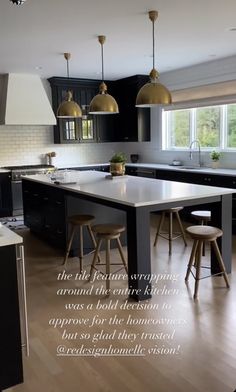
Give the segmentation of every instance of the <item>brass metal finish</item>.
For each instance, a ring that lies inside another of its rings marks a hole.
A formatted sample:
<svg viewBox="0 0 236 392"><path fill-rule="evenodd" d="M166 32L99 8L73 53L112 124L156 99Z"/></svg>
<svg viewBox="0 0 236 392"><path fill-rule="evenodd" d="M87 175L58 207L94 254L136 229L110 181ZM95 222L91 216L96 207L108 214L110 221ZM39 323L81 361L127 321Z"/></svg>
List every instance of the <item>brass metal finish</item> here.
<svg viewBox="0 0 236 392"><path fill-rule="evenodd" d="M66 60L70 60L71 56L71 53L64 53L64 57Z"/></svg>
<svg viewBox="0 0 236 392"><path fill-rule="evenodd" d="M103 35L99 35L98 38L99 43L102 45L105 43L106 38L107 37Z"/></svg>
<svg viewBox="0 0 236 392"><path fill-rule="evenodd" d="M103 35L99 35L98 40L101 45L102 68L102 82L99 87L99 94L98 94L94 97L90 103L89 109L89 113L92 114L101 114L99 115L108 114L114 114L119 113L119 110L118 105L116 101L112 96L107 93L107 86L104 81L104 71L103 50L103 45L105 42L106 38L107 37Z"/></svg>
<svg viewBox="0 0 236 392"><path fill-rule="evenodd" d="M151 80L152 81L156 81L159 77L159 72L154 68L153 68L150 73L149 75Z"/></svg>
<svg viewBox="0 0 236 392"><path fill-rule="evenodd" d="M90 104L89 113L92 114L114 114L119 113L119 111L118 106L116 101L112 96L108 94L103 92L102 94L101 92L95 96L92 100Z"/></svg>
<svg viewBox="0 0 236 392"><path fill-rule="evenodd" d="M153 22L155 22L158 17L158 11L154 10L150 11L149 12L149 19Z"/></svg>
<svg viewBox="0 0 236 392"><path fill-rule="evenodd" d="M61 103L57 110L57 117L60 118L78 118L82 117L82 111L79 105L74 101L73 102L73 97L72 93L69 89L66 94L65 100ZM67 62L67 76L69 79L69 61L71 57L71 53L66 52L68 53L64 53L64 57Z"/></svg>
<svg viewBox="0 0 236 392"><path fill-rule="evenodd" d="M146 107L153 107L157 105L171 104L171 95L168 89L157 80L145 84L139 91L136 100L136 106L145 108Z"/></svg>
<svg viewBox="0 0 236 392"><path fill-rule="evenodd" d="M171 94L167 88L158 81L159 77L159 74L155 67L155 53L154 49L155 45L154 40L154 24L158 16L158 11L153 10L149 12L149 18L153 25L153 67L150 73L150 82L144 85L139 91L136 100L136 106L145 108L152 107L159 105L167 105L172 103L172 99Z"/></svg>
<svg viewBox="0 0 236 392"><path fill-rule="evenodd" d="M107 93L107 85L103 82L102 82L99 87L99 90L100 94L104 94Z"/></svg>

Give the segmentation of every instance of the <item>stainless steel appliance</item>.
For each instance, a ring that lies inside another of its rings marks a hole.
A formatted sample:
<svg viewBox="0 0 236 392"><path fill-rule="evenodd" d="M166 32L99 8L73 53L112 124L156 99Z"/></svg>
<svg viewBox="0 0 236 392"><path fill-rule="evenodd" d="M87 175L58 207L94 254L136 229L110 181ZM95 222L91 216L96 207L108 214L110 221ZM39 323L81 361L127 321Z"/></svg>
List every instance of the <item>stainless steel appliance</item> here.
<svg viewBox="0 0 236 392"><path fill-rule="evenodd" d="M45 165L39 164L41 165L32 165L16 166L12 166L4 167L5 169L10 170L11 174L11 183L12 205L12 216L21 215L23 212L22 188L22 176L26 175L43 174L47 173L49 170L53 170L55 166L49 165Z"/></svg>

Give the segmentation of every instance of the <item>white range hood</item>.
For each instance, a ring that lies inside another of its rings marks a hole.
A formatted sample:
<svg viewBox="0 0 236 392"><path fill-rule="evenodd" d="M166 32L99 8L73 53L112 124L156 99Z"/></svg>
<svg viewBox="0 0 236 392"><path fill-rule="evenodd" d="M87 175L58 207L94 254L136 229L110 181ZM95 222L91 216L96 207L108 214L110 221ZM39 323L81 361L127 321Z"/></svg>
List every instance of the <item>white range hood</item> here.
<svg viewBox="0 0 236 392"><path fill-rule="evenodd" d="M0 125L56 125L56 119L49 100L39 75L23 74L12 74L0 75Z"/></svg>

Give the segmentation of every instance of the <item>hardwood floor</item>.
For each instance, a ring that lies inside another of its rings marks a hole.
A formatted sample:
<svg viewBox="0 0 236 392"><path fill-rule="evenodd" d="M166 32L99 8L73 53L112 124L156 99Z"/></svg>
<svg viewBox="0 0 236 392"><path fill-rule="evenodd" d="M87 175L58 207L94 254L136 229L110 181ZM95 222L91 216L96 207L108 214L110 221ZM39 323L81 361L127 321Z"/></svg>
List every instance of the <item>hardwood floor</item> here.
<svg viewBox="0 0 236 392"><path fill-rule="evenodd" d="M24 367L25 383L9 390L19 392L73 392L77 391L106 392L170 392L233 392L236 387L236 241L234 237L233 264L233 272L229 277L231 286L230 290L226 289L223 278L219 277L205 279L200 282L199 299L196 303L192 299L194 284L192 276L187 287L184 281L187 263L191 249L191 241L186 248L180 238L173 242L173 256L168 256L168 243L160 238L157 247L153 249L154 229L152 227L152 270L159 278L158 282L153 284L154 289L162 288L163 292L154 294L151 300L139 303L146 305L147 309L120 309L121 304L126 304L127 295L119 295L112 293L109 298L102 295L95 295L95 290L101 288L101 281L91 282L77 280L59 281L56 276L64 269L62 265L63 255L58 251L48 246L27 231L18 232L24 235L26 262L28 311L30 343L30 357L24 359ZM69 347L81 347L82 343L86 347L99 347L108 348L111 344L120 352L137 347L143 348L144 356L137 356L138 348L134 356L57 356L57 345ZM62 328L49 325L49 320L54 318L81 319L89 319L89 325L67 325ZM57 289L89 289L93 286L92 293L76 295L57 295ZM79 270L79 261L75 258L69 260L66 272L75 275ZM127 281L111 281L111 289L127 288ZM68 333L78 333L79 338L67 340L61 338L64 330ZM84 309L69 310L65 308L67 303L84 304ZM120 325L116 324L108 325L108 319L114 318L116 314L116 320L123 318L124 322ZM92 256L88 256L83 263L88 273ZM96 309L98 303L103 306L112 304L115 309ZM103 324L90 326L93 316L101 322L105 318ZM150 320L148 325L138 325L138 320ZM118 251L112 251L112 258L118 261ZM94 342L82 338L89 334L94 338ZM93 310L86 309L89 304L93 304ZM138 303L128 302L129 306L134 303L137 308ZM158 354L157 349L164 351Z"/></svg>

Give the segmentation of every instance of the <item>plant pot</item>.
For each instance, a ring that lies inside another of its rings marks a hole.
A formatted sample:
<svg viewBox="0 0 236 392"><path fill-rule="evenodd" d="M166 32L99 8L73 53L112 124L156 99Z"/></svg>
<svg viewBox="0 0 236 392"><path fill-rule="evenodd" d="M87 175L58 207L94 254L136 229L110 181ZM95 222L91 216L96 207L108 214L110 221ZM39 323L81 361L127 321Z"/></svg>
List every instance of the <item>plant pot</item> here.
<svg viewBox="0 0 236 392"><path fill-rule="evenodd" d="M219 161L217 160L212 160L212 165L210 166L214 169L220 168L219 167Z"/></svg>
<svg viewBox="0 0 236 392"><path fill-rule="evenodd" d="M110 172L112 176L121 176L125 174L125 163L123 162L110 162Z"/></svg>

